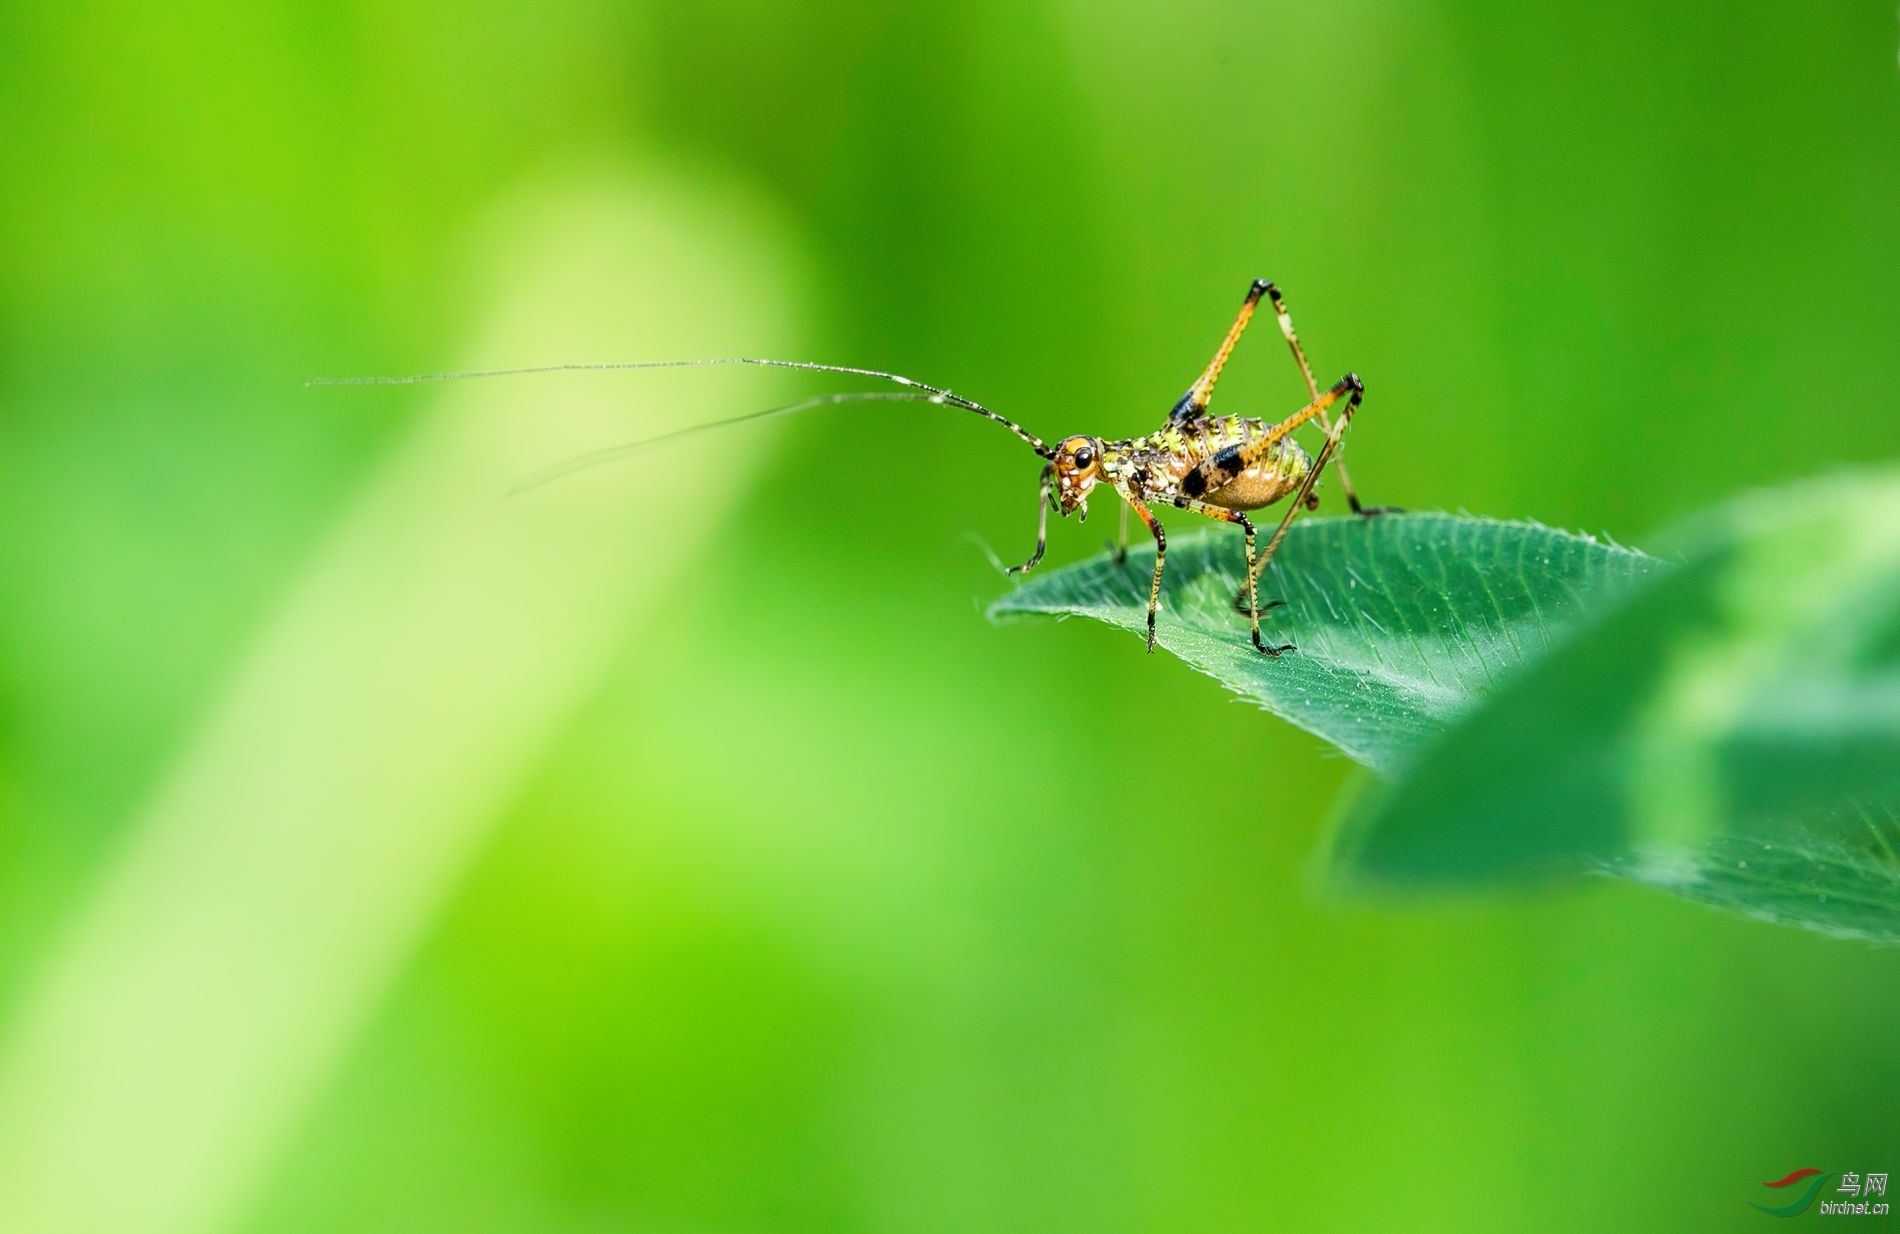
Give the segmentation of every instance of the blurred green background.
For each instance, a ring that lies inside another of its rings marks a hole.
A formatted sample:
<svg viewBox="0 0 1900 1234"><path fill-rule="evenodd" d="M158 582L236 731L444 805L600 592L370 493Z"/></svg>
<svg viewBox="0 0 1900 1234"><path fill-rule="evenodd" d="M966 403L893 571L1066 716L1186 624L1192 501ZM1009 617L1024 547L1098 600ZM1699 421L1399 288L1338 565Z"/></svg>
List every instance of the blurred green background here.
<svg viewBox="0 0 1900 1234"><path fill-rule="evenodd" d="M1795 1167L1880 1172L1898 1164L1900 958L1598 882L1530 898L1385 910L1316 896L1310 856L1352 765L1124 636L1085 623L989 626L980 615L1032 538L1036 461L992 425L923 408L857 407L705 438L508 502L510 483L572 453L838 386L735 370L558 377L370 390L300 389L304 377L593 360L775 354L907 371L1004 408L1044 435L1144 431L1200 369L1252 277L1279 280L1323 380L1357 368L1371 389L1349 456L1371 500L1540 520L1636 543L1731 491L1899 453L1900 35L1890 3L1494 7L1469 0L1389 4L766 3L147 7L20 1L0 21L0 121L12 175L0 201L0 468L0 1228L10 1232L220 1231L1715 1230L1768 1221L1743 1204ZM1297 376L1268 324L1228 368L1218 407L1279 416L1301 401ZM1056 528L1055 561L1097 549L1099 519Z"/></svg>

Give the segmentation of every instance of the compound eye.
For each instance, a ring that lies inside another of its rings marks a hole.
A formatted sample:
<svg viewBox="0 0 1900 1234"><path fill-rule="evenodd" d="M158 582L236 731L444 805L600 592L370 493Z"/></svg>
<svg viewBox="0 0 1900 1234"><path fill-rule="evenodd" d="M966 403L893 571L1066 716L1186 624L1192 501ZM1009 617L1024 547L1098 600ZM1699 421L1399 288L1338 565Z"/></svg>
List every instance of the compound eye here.
<svg viewBox="0 0 1900 1234"><path fill-rule="evenodd" d="M1094 463L1094 452L1092 446L1084 445L1075 450L1073 457L1074 465L1080 469L1086 469Z"/></svg>

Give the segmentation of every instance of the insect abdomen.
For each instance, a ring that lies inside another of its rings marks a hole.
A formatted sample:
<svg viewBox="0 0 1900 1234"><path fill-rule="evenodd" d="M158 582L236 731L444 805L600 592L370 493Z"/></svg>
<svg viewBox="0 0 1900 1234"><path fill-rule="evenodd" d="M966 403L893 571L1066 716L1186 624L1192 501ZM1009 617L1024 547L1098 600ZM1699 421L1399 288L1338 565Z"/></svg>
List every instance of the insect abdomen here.
<svg viewBox="0 0 1900 1234"><path fill-rule="evenodd" d="M1285 438L1267 447L1251 466L1244 465L1244 451L1264 441L1275 426L1257 419L1225 417L1180 427L1171 426L1148 436L1110 445L1106 456L1107 473L1139 501L1170 502L1183 495L1228 509L1249 510L1261 508L1298 489L1310 469L1310 457L1297 443ZM1195 491L1193 473L1210 460L1225 470L1238 469L1238 474L1217 489Z"/></svg>
<svg viewBox="0 0 1900 1234"><path fill-rule="evenodd" d="M1269 448L1265 456L1243 470L1230 482L1202 498L1211 504L1228 509L1243 511L1263 508L1298 490L1310 469L1311 461L1305 450L1289 439L1283 439Z"/></svg>

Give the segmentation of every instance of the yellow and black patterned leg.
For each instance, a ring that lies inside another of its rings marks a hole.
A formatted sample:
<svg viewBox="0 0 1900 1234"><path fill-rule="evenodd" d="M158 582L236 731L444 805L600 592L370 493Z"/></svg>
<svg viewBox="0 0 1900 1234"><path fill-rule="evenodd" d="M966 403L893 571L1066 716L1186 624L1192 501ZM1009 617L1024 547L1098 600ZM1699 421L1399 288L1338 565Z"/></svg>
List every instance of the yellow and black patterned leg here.
<svg viewBox="0 0 1900 1234"><path fill-rule="evenodd" d="M1012 575L1027 572L1039 564L1045 553L1048 512L1051 500L1051 480L1053 467L1045 467L1042 472L1039 487L1038 529L1034 551L1030 558L1021 565L1010 567L1005 572Z"/></svg>
<svg viewBox="0 0 1900 1234"><path fill-rule="evenodd" d="M1295 649L1293 644L1271 645L1264 642L1260 630L1260 613L1285 603L1277 600L1263 606L1258 602L1257 575L1254 570L1256 530L1252 522L1241 512L1182 497L1175 500L1176 506L1217 520L1240 524L1245 536L1245 581L1237 607L1250 618L1252 644L1261 653L1276 657L1283 652Z"/></svg>
<svg viewBox="0 0 1900 1234"><path fill-rule="evenodd" d="M1318 400L1319 392L1310 365L1305 357L1282 293L1269 282L1266 287L1282 332L1289 346L1312 400ZM1361 502L1352 484L1342 457L1334 462L1334 467L1352 512L1365 517L1402 512L1401 507L1391 506L1368 507ZM1319 417L1322 432L1330 435L1333 427L1323 411ZM1306 498L1309 508L1317 508L1317 497L1310 492Z"/></svg>
<svg viewBox="0 0 1900 1234"><path fill-rule="evenodd" d="M1159 591L1164 565L1166 549L1166 536L1163 527L1146 506L1130 498L1129 504L1151 532L1156 542L1156 556L1146 617L1147 629L1147 649L1150 654L1154 651L1156 642L1156 621Z"/></svg>
<svg viewBox="0 0 1900 1234"><path fill-rule="evenodd" d="M1254 280L1234 321L1210 362L1199 377L1171 410L1168 420L1170 424L1181 424L1193 421L1204 415L1220 373L1247 327L1261 298L1272 290L1272 284L1266 280Z"/></svg>

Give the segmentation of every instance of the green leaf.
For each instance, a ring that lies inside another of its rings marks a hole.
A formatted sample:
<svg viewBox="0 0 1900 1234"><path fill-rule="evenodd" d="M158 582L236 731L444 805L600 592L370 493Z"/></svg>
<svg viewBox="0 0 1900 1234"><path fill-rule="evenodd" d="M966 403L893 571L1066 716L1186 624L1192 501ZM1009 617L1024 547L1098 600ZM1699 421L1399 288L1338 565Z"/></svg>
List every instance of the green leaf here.
<svg viewBox="0 0 1900 1234"><path fill-rule="evenodd" d="M1372 791L1349 813L1336 839L1334 869L1341 881L1361 887L1458 887L1592 868L1659 886L1685 897L1836 935L1900 942L1900 512L1900 473L1841 478L1748 497L1699 520L1676 538L1687 564L1636 593L1606 619L1516 679L1413 762L1397 783Z"/></svg>
<svg viewBox="0 0 1900 1234"><path fill-rule="evenodd" d="M1519 665L1548 651L1574 626L1662 566L1644 555L1532 524L1433 514L1409 514L1296 521L1261 583L1261 598L1287 601L1263 616L1263 629L1276 643L1295 643L1298 650L1270 659L1251 647L1246 619L1232 607L1243 576L1243 546L1235 528L1170 537L1158 629L1158 645L1267 709L1377 769L1393 771ZM991 615L1042 614L1091 616L1145 637L1146 607L1154 555L1151 545L1118 564L1107 554L1036 576L991 606Z"/></svg>

